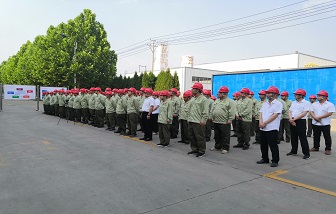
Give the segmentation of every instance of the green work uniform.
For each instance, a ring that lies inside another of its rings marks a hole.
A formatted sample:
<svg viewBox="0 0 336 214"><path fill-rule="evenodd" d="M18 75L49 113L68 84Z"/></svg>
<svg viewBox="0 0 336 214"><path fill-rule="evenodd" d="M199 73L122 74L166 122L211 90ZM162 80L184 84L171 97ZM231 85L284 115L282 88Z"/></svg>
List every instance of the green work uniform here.
<svg viewBox="0 0 336 214"><path fill-rule="evenodd" d="M161 101L160 104L160 112L158 116L159 134L160 144L164 146L168 146L170 143L170 130L173 118L173 108L172 103L170 99L165 100L167 101Z"/></svg>

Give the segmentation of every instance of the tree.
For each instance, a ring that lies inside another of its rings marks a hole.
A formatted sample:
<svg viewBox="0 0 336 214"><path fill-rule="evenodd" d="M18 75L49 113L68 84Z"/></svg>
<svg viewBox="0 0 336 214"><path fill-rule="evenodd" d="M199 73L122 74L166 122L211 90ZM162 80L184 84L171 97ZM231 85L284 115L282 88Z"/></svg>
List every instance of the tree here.
<svg viewBox="0 0 336 214"><path fill-rule="evenodd" d="M142 80L142 87L148 88L149 86L150 88L150 78L146 71L143 73Z"/></svg>
<svg viewBox="0 0 336 214"><path fill-rule="evenodd" d="M154 75L152 71L148 74L149 84L148 88L153 88L151 89L155 88L156 79L157 79L155 75Z"/></svg>
<svg viewBox="0 0 336 214"><path fill-rule="evenodd" d="M170 90L172 87L172 76L169 69L166 70L168 71L161 71L157 77L156 83L155 86L155 90L157 91L166 90Z"/></svg>
<svg viewBox="0 0 336 214"><path fill-rule="evenodd" d="M175 70L174 75L172 79L173 80L172 83L174 89L175 87L178 91L180 89L180 85L177 73Z"/></svg>

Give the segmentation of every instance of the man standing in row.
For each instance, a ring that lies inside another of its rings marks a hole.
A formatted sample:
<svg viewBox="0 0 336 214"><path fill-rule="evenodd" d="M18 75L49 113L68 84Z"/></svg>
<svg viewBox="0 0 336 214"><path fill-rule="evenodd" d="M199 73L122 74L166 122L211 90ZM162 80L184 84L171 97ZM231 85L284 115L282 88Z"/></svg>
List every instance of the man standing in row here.
<svg viewBox="0 0 336 214"><path fill-rule="evenodd" d="M207 142L210 141L211 137L211 133L213 124L212 123L212 119L209 117L206 123L205 128L205 138ZM214 102L211 98L211 91L209 90L204 89L203 91L203 95L207 98L209 113L209 115L213 107Z"/></svg>
<svg viewBox="0 0 336 214"><path fill-rule="evenodd" d="M284 110L282 113L282 118L280 124L278 140L278 144L281 141L285 140L288 144L290 142L291 134L290 130L289 115L289 109L292 103L288 98L289 94L287 91L283 91L281 94L281 98L283 101L284 106ZM284 133L284 131L286 136L284 140Z"/></svg>
<svg viewBox="0 0 336 214"><path fill-rule="evenodd" d="M307 133L307 137L311 137L313 133L313 128L312 123L313 119L311 115L312 114L308 114L308 126ZM309 96L310 106L312 106L315 102L316 104L316 101L317 97L315 95L311 95Z"/></svg>
<svg viewBox="0 0 336 214"><path fill-rule="evenodd" d="M141 114L142 128L144 133L144 137L142 138L139 139L141 140L150 141L152 140L154 120L152 113L155 105L154 97L153 99L152 95L153 91L151 88L147 88L144 92L145 92L145 98L143 102L141 110Z"/></svg>
<svg viewBox="0 0 336 214"><path fill-rule="evenodd" d="M191 91L186 91L185 93L184 91L183 97L184 101L181 107L180 114L181 140L177 142L188 144L190 143L190 142L188 134L188 119L190 108L190 101L192 97L192 95Z"/></svg>
<svg viewBox="0 0 336 214"><path fill-rule="evenodd" d="M170 90L171 94L171 100L173 108L173 119L171 129L171 139L177 138L177 137L179 130L179 112L181 104L180 101L179 97L177 97L177 92L178 92L176 88L173 88Z"/></svg>
<svg viewBox="0 0 336 214"><path fill-rule="evenodd" d="M263 104L266 100L266 91L264 90L262 90L258 93L259 95L260 100L256 102L255 107L255 127L258 127L255 130L256 135L255 136L255 142L252 144L260 144L261 139L260 136L259 119L260 113L260 109L261 109Z"/></svg>
<svg viewBox="0 0 336 214"><path fill-rule="evenodd" d="M320 143L321 132L322 132L325 140L325 152L326 156L331 154L331 150L332 140L330 135L330 131L331 127L330 128L331 120L331 116L335 111L335 107L331 102L327 101L328 97L328 92L324 90L321 90L317 95L318 102L313 103L311 108L310 113L313 119L312 124L313 122L314 138L314 147L309 151L319 151Z"/></svg>
<svg viewBox="0 0 336 214"><path fill-rule="evenodd" d="M137 130L138 119L139 103L138 99L135 97L137 90L134 88L130 88L128 92L127 105L128 126L129 131L128 131L127 135L131 135L133 137L137 136L136 132Z"/></svg>

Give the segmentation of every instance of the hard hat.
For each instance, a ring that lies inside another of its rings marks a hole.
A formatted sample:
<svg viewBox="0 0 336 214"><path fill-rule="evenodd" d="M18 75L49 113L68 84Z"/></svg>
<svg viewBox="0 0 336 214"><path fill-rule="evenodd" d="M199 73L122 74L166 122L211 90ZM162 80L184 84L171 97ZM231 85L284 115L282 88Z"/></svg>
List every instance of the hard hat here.
<svg viewBox="0 0 336 214"><path fill-rule="evenodd" d="M289 95L290 94L286 91L282 91L284 92L281 92L281 96L285 96L288 97Z"/></svg>
<svg viewBox="0 0 336 214"><path fill-rule="evenodd" d="M166 90L164 90L160 92L160 96L169 96L169 92Z"/></svg>
<svg viewBox="0 0 336 214"><path fill-rule="evenodd" d="M92 87L91 86L90 91L95 91L95 89L96 88Z"/></svg>
<svg viewBox="0 0 336 214"><path fill-rule="evenodd" d="M144 91L143 92L147 89L143 87L142 87L141 86L140 91Z"/></svg>
<svg viewBox="0 0 336 214"><path fill-rule="evenodd" d="M203 95L210 95L211 97L211 91L206 89L203 90Z"/></svg>
<svg viewBox="0 0 336 214"><path fill-rule="evenodd" d="M154 91L150 88L146 88L148 89L145 89L145 93L147 93L152 94L153 92Z"/></svg>
<svg viewBox="0 0 336 214"><path fill-rule="evenodd" d="M254 95L254 92L252 91L250 91L249 95Z"/></svg>
<svg viewBox="0 0 336 214"><path fill-rule="evenodd" d="M228 93L229 92L229 88L227 86L223 86L219 89L218 93Z"/></svg>
<svg viewBox="0 0 336 214"><path fill-rule="evenodd" d="M316 99L318 98L314 95L310 95L309 98L310 99Z"/></svg>
<svg viewBox="0 0 336 214"><path fill-rule="evenodd" d="M113 90L112 91L116 93L118 92L118 89L117 88L113 88Z"/></svg>
<svg viewBox="0 0 336 214"><path fill-rule="evenodd" d="M216 97L212 95L211 94L211 99L215 101L216 99Z"/></svg>
<svg viewBox="0 0 336 214"><path fill-rule="evenodd" d="M239 92L237 92L235 93L237 97L240 97L241 95L241 93Z"/></svg>
<svg viewBox="0 0 336 214"><path fill-rule="evenodd" d="M109 88L109 87L105 89L105 92L110 91L112 91L111 88Z"/></svg>
<svg viewBox="0 0 336 214"><path fill-rule="evenodd" d="M295 95L299 95L306 96L306 91L303 89L297 89L294 93Z"/></svg>
<svg viewBox="0 0 336 214"><path fill-rule="evenodd" d="M100 87L96 87L95 90L96 91L101 91L101 88Z"/></svg>
<svg viewBox="0 0 336 214"><path fill-rule="evenodd" d="M106 91L106 93L104 94L112 96L112 91Z"/></svg>
<svg viewBox="0 0 336 214"><path fill-rule="evenodd" d="M278 94L279 96L280 92L278 88L274 86L272 86L268 87L268 89L266 91L266 93L271 93Z"/></svg>
<svg viewBox="0 0 336 214"><path fill-rule="evenodd" d="M171 92L177 93L178 90L175 88L170 89Z"/></svg>
<svg viewBox="0 0 336 214"><path fill-rule="evenodd" d="M241 93L249 94L250 92L250 90L249 89L245 87L246 88L242 88L240 92Z"/></svg>
<svg viewBox="0 0 336 214"><path fill-rule="evenodd" d="M317 95L328 97L328 92L324 90L320 90Z"/></svg>
<svg viewBox="0 0 336 214"><path fill-rule="evenodd" d="M129 88L129 91L133 92L131 93L136 93L138 91L134 88L133 87Z"/></svg>
<svg viewBox="0 0 336 214"><path fill-rule="evenodd" d="M261 95L266 95L266 91L264 90L260 90L258 94Z"/></svg>
<svg viewBox="0 0 336 214"><path fill-rule="evenodd" d="M123 94L124 94L124 89L118 89L118 93Z"/></svg>
<svg viewBox="0 0 336 214"><path fill-rule="evenodd" d="M194 83L195 84L191 87L194 89L204 90L203 89L203 85L201 83L198 82Z"/></svg>
<svg viewBox="0 0 336 214"><path fill-rule="evenodd" d="M187 91L183 93L183 97L191 97L192 95L193 94L189 91Z"/></svg>

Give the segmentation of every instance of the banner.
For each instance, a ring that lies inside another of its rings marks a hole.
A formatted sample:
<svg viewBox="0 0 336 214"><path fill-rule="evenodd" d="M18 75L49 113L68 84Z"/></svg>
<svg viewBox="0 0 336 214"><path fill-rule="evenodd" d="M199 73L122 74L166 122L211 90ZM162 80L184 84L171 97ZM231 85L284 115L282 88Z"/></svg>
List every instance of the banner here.
<svg viewBox="0 0 336 214"><path fill-rule="evenodd" d="M35 86L19 85L4 85L4 99L8 99L23 100L29 100L36 99L36 88Z"/></svg>
<svg viewBox="0 0 336 214"><path fill-rule="evenodd" d="M68 88L58 87L49 87L41 86L40 89L40 99L43 100L44 96L43 94L42 96L42 92L51 92L55 90L55 89L57 90L61 90L62 88L65 92L67 89Z"/></svg>

